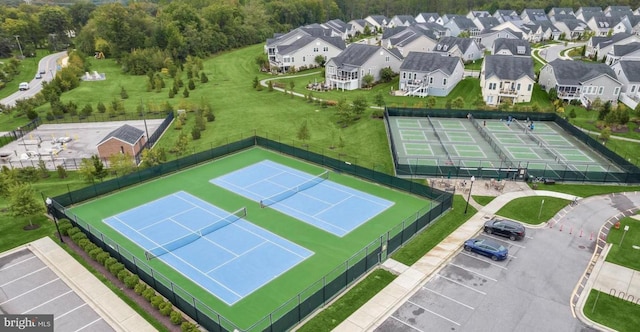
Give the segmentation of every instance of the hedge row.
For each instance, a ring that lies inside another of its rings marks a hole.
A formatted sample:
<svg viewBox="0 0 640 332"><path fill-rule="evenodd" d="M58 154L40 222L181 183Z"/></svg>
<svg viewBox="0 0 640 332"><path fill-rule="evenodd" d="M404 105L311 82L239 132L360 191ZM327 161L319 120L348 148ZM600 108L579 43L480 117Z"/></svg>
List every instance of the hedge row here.
<svg viewBox="0 0 640 332"><path fill-rule="evenodd" d="M143 297L164 316L169 317L171 322L176 325L181 325L181 330L185 332L194 332L199 331L198 326L185 320L180 312L174 310L173 305L155 292L155 290L140 280L139 276L128 271L123 264L119 262L108 253L90 241L85 233L81 231L78 227L74 227L68 219L64 218L59 220L59 227L60 231L63 235L68 236L94 260L105 267L108 271L119 279L128 289L133 289L135 293Z"/></svg>

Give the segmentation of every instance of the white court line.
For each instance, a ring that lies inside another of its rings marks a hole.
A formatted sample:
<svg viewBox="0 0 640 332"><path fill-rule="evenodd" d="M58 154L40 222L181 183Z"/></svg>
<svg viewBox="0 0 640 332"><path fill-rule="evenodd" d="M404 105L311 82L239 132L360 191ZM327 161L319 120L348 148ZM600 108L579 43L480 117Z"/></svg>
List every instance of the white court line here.
<svg viewBox="0 0 640 332"><path fill-rule="evenodd" d="M433 314L458 326L461 326L461 324L442 315L434 312L428 309L413 302L408 300L407 302L412 304L424 310Z"/></svg>
<svg viewBox="0 0 640 332"><path fill-rule="evenodd" d="M1 271L7 270L15 266L19 265L32 259L36 258L36 256L31 256L33 257L30 257L15 263L10 265L4 265L0 270Z"/></svg>
<svg viewBox="0 0 640 332"><path fill-rule="evenodd" d="M464 251L461 253L467 256L476 259L480 261L485 262L497 267L501 268L505 270L508 270L508 268L501 266L486 260L487 259L479 258L481 257L485 257L478 254L476 254L476 256L471 255Z"/></svg>
<svg viewBox="0 0 640 332"><path fill-rule="evenodd" d="M101 320L103 319L101 318L99 318L85 325L74 331L75 332L80 331Z"/></svg>
<svg viewBox="0 0 640 332"><path fill-rule="evenodd" d="M425 332L413 326L409 324L409 323L402 320L396 317L392 316L390 317L393 319L394 319L404 325L410 328L420 332Z"/></svg>
<svg viewBox="0 0 640 332"><path fill-rule="evenodd" d="M39 272L48 268L49 267L45 266L44 267L29 273L25 275L23 275L8 282L4 284L0 285L0 288L4 287L10 284L19 280L27 277L34 274Z"/></svg>
<svg viewBox="0 0 640 332"><path fill-rule="evenodd" d="M486 293L482 291L478 290L474 288L463 284L450 278L444 276L440 274L436 274L437 278L442 278L446 280L451 282L469 289L474 291L483 295L486 295Z"/></svg>
<svg viewBox="0 0 640 332"><path fill-rule="evenodd" d="M454 266L461 269L477 275L489 280L496 282L497 282L497 279L492 278L483 274L477 272L466 268L461 266L454 263L449 263L449 265Z"/></svg>
<svg viewBox="0 0 640 332"><path fill-rule="evenodd" d="M70 290L66 292L40 304L22 313L22 314L26 314L40 307L58 299L70 293L73 293L73 290Z"/></svg>
<svg viewBox="0 0 640 332"><path fill-rule="evenodd" d="M87 306L87 304L85 301L84 303L62 314L55 316L54 321L67 315L85 306Z"/></svg>
<svg viewBox="0 0 640 332"><path fill-rule="evenodd" d="M168 219L172 221L174 220L172 218L179 215L184 213L195 209L199 207L195 206L194 207L184 210L180 211L180 213L177 213L173 215L166 217L165 218L158 221L150 224L139 229L139 231L140 231L144 230L161 223L167 220ZM178 197L178 199L183 199L179 197Z"/></svg>
<svg viewBox="0 0 640 332"><path fill-rule="evenodd" d="M463 306L472 310L475 310L475 308L468 305L452 298L436 291L429 288L423 286L422 288L439 296L449 300L455 303Z"/></svg>
<svg viewBox="0 0 640 332"><path fill-rule="evenodd" d="M12 301L23 296L28 294L48 285L49 284L54 282L60 279L61 278L56 278L54 279L49 281L34 288L30 289L30 290L12 298L0 303L0 305L2 305Z"/></svg>

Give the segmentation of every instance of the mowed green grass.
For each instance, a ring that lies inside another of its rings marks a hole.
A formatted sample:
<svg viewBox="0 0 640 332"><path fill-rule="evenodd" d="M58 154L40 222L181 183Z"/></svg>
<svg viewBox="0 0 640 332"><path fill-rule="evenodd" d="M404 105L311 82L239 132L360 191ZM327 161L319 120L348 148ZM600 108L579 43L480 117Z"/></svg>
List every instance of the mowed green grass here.
<svg viewBox="0 0 640 332"><path fill-rule="evenodd" d="M570 201L554 197L538 196L532 196L514 199L502 207L496 214L507 218L517 220L528 224L537 225L546 222L567 205Z"/></svg>
<svg viewBox="0 0 640 332"><path fill-rule="evenodd" d="M596 290L591 290L583 309L583 313L592 320L620 332L632 332L637 331L640 324L640 305L635 304Z"/></svg>
<svg viewBox="0 0 640 332"><path fill-rule="evenodd" d="M313 174L319 174L323 169L259 148L253 148L227 157L103 197L73 208L73 212L144 261L143 250L103 223L103 219L181 190L185 191L230 212L247 206L247 220L312 251L314 255L260 289L230 307L158 260L153 260L148 263L162 274L168 276L188 292L198 296L201 301L243 329L247 328L302 292L309 295L321 287L322 283L311 285L329 273L336 277L344 267L344 262L361 249L378 239L390 229L419 210L430 206L430 201L353 178L342 174L331 173L331 180L394 202L393 206L341 238L268 208L261 209L259 204L209 183L210 179L223 175L242 167L267 159ZM296 303L287 303L286 307L291 309ZM265 320L263 328L270 323Z"/></svg>
<svg viewBox="0 0 640 332"><path fill-rule="evenodd" d="M619 265L624 266L640 272L640 249L635 249L633 246L640 247L640 221L633 218L627 217L620 220L620 227L617 229L612 227L609 232L607 238L607 242L613 244L607 256L606 261ZM629 227L628 231L624 231L625 226Z"/></svg>

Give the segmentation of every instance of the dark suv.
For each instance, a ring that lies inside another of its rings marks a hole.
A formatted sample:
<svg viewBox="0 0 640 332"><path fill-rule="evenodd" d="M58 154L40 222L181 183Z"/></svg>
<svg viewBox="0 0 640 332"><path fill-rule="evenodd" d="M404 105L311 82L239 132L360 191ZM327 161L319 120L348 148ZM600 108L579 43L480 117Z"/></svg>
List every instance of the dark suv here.
<svg viewBox="0 0 640 332"><path fill-rule="evenodd" d="M517 222L509 220L501 219L492 219L484 223L484 231L488 234L495 234L501 236L507 237L511 240L521 240L525 235L525 227L521 224Z"/></svg>

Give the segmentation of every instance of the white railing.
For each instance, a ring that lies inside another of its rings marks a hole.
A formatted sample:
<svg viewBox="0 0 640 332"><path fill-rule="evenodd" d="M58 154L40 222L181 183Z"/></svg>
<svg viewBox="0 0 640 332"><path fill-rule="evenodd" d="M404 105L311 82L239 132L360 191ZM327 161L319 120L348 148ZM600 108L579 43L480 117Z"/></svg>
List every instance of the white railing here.
<svg viewBox="0 0 640 332"><path fill-rule="evenodd" d="M619 101L620 101L632 109L636 108L640 100L640 99L637 94L633 93L635 94L628 95L625 93L620 93L619 97Z"/></svg>

